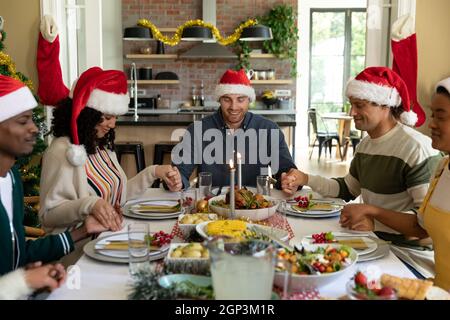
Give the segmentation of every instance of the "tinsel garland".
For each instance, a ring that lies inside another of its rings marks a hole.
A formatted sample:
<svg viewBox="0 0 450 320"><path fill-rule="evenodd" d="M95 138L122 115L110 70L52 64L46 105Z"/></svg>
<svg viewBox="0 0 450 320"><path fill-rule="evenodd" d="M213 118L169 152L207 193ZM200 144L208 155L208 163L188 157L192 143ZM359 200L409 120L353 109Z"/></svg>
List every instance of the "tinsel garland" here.
<svg viewBox="0 0 450 320"><path fill-rule="evenodd" d="M239 27L235 29L234 33L225 38L222 37L218 29L213 25L209 23L203 21L199 19L193 20L189 20L185 23L177 28L175 34L171 38L164 36L158 28L150 21L146 19L139 19L137 24L140 26L145 27L150 29L153 35L153 37L167 45L174 46L178 44L181 40L181 36L185 28L188 27L198 26L203 27L210 29L216 39L220 44L225 46L231 44L235 42L239 39L244 28L252 26L257 24L257 19L250 19L243 23L239 25Z"/></svg>
<svg viewBox="0 0 450 320"><path fill-rule="evenodd" d="M22 81L21 77L20 77L18 72L16 70L15 65L9 55L5 53L0 51L0 66L4 66L7 68L8 74L11 77L20 81ZM33 90L32 81L27 79L27 80L23 82L29 87L32 92Z"/></svg>

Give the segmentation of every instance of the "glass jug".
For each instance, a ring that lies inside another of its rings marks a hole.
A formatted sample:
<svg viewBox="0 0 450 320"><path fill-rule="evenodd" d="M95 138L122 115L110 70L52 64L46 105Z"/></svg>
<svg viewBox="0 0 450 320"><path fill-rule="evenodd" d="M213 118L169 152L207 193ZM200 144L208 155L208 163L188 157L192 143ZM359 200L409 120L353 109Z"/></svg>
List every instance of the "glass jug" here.
<svg viewBox="0 0 450 320"><path fill-rule="evenodd" d="M272 244L268 242L257 240L252 240L236 243L227 243L224 238L216 238L205 243L210 254L212 281L216 299L221 300L271 300L272 292L276 260L276 250Z"/></svg>

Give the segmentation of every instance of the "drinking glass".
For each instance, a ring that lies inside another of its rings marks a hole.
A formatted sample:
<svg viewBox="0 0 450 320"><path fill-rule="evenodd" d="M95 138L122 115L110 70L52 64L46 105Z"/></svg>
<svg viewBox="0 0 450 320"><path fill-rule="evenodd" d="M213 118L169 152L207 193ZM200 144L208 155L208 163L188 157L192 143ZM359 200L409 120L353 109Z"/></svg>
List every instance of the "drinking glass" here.
<svg viewBox="0 0 450 320"><path fill-rule="evenodd" d="M197 198L197 189L193 188L191 189L183 189L181 192L181 204L184 209L184 213L187 214L193 213L194 210L196 206Z"/></svg>
<svg viewBox="0 0 450 320"><path fill-rule="evenodd" d="M215 298L219 300L271 300L274 277L276 258L276 251L273 245L268 242L257 240L252 240L236 243L226 243L223 238L217 238L206 243L210 253L212 281L214 290Z"/></svg>
<svg viewBox="0 0 450 320"><path fill-rule="evenodd" d="M210 172L200 172L199 175L199 200L203 199L211 194L212 182L212 173Z"/></svg>
<svg viewBox="0 0 450 320"><path fill-rule="evenodd" d="M139 224L128 224L128 239L129 261L129 271L132 276L136 275L140 271L144 270L149 267L149 250L150 232L148 224L141 223Z"/></svg>
<svg viewBox="0 0 450 320"><path fill-rule="evenodd" d="M268 176L264 175L260 175L262 176L257 176L257 184L256 182L257 188L257 193L259 194L266 195L270 195L270 184L268 178Z"/></svg>

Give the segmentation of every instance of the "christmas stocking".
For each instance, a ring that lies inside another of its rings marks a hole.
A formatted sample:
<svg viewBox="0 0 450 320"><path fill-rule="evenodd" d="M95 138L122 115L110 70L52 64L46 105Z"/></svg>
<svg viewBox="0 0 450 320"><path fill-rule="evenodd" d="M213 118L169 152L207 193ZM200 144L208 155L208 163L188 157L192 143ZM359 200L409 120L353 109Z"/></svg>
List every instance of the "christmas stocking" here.
<svg viewBox="0 0 450 320"><path fill-rule="evenodd" d="M417 80L418 58L416 36L413 25L413 18L407 15L401 17L393 23L391 44L393 56L393 65L392 69L401 76L407 86L411 104L411 109L417 114L418 120L415 126L419 127L425 122L426 116L422 108L417 99Z"/></svg>
<svg viewBox="0 0 450 320"><path fill-rule="evenodd" d="M65 85L62 78L62 73L59 58L60 46L58 33L58 29L53 17L47 15L42 18L38 43L37 58L37 65L39 82L38 95L42 104L54 106L63 99L67 98L69 94L69 90Z"/></svg>

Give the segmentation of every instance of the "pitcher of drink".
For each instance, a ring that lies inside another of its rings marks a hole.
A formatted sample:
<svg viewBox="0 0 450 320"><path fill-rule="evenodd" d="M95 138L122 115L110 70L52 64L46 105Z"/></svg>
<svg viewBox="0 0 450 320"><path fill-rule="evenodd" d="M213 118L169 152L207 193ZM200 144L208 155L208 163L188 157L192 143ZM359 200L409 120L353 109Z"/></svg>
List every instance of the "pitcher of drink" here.
<svg viewBox="0 0 450 320"><path fill-rule="evenodd" d="M206 243L210 253L211 269L212 279L215 297L218 300L271 300L275 268L276 258L276 251L274 247L271 243L258 240L252 240L236 243L227 243L224 238L216 238Z"/></svg>

